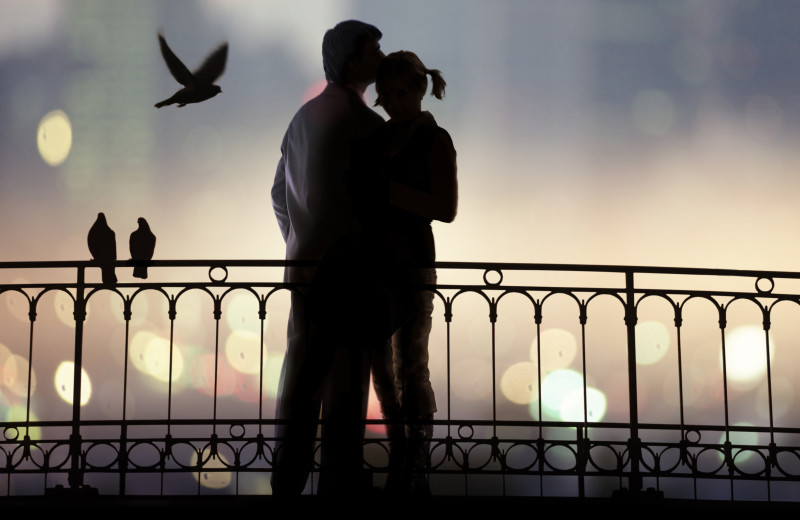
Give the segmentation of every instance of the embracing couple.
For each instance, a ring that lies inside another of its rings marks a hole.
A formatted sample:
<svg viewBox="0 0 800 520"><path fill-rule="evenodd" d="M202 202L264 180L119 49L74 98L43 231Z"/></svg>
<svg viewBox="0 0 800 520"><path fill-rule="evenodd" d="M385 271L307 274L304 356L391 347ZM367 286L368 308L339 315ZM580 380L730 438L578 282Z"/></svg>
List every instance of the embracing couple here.
<svg viewBox="0 0 800 520"><path fill-rule="evenodd" d="M276 440L271 487L275 496L302 495L314 463L317 428L321 419L320 476L317 494L341 496L373 492L372 483L363 467L363 445L370 379L379 399L389 442L389 465L385 493L430 495L426 472L436 404L428 367L428 345L434 294L428 287L436 284L435 251L431 221L453 222L457 208L456 153L450 136L421 105L431 83L431 95L442 100L446 84L439 70L426 68L415 52L399 51L384 55L379 45L382 34L375 26L349 19L326 31L322 46L323 66L328 83L324 91L298 109L285 134L271 193L273 208L286 244L286 260L299 262L286 268L285 279L291 290L291 306L287 334L287 349L281 374L276 410ZM386 110L387 121L365 104L364 93L375 82L376 104Z"/></svg>

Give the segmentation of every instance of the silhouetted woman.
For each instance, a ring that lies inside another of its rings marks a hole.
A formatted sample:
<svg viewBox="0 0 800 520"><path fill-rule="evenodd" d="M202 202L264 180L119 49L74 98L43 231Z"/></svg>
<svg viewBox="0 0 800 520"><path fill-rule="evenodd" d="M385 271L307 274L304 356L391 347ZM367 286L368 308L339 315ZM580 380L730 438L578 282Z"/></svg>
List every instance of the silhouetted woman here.
<svg viewBox="0 0 800 520"><path fill-rule="evenodd" d="M456 153L449 133L438 125L430 112L422 110L421 105L428 88L428 75L432 84L431 95L443 99L446 84L440 71L427 69L414 52L400 51L389 54L380 62L376 78L377 106L382 106L390 118L372 137L370 144L374 174L383 181L382 188L388 191L389 206L380 221L394 262L416 266L402 271L401 296L396 301L403 309L403 317L386 348L374 357L373 382L384 416L390 423L388 428L391 450L388 489L393 491L430 494L425 467L433 430L432 421L436 406L428 365L428 341L431 328L434 293L429 290L413 290L414 286L436 284L437 276L433 266L436 256L431 222L435 220L448 223L454 220L457 209Z"/></svg>

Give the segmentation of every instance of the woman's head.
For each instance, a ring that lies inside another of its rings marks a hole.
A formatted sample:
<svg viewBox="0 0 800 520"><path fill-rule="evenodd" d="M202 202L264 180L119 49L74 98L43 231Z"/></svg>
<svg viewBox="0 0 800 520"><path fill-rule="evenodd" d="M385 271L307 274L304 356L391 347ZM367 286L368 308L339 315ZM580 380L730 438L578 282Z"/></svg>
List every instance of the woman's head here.
<svg viewBox="0 0 800 520"><path fill-rule="evenodd" d="M383 107L392 119L401 120L410 118L421 112L421 101L427 91L428 85L427 75L431 75L432 85L431 95L441 100L444 96L446 84L439 70L427 69L415 53L408 51L397 51L388 55L381 61L377 72L375 85L377 94L375 105Z"/></svg>

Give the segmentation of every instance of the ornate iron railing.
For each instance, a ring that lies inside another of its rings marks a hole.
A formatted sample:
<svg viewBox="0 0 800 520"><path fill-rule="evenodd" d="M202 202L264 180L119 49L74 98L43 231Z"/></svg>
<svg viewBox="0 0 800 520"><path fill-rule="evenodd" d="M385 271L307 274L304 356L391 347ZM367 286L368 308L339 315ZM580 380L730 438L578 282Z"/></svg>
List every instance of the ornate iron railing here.
<svg viewBox="0 0 800 520"><path fill-rule="evenodd" d="M800 299L800 273L653 267L439 262L431 347L431 372L439 406L430 453L430 479L434 494L592 497L646 493L685 499L795 501L800 491L800 418L796 412ZM290 285L282 283L283 261L152 261L147 281L128 277L132 262L117 261L118 285L103 286L94 262L0 262L0 426L0 496L44 494L51 490L94 491L110 495L270 494L268 479L273 455L275 386L285 344ZM388 462L381 422L373 409L369 417L364 459L379 486ZM313 493L316 470L308 487Z"/></svg>

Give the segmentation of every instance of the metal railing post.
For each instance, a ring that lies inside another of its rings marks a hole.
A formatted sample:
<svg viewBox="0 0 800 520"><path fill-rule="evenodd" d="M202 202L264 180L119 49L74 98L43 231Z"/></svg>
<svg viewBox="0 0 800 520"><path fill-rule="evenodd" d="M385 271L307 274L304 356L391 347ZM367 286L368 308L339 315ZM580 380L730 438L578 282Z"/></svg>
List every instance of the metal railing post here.
<svg viewBox="0 0 800 520"><path fill-rule="evenodd" d="M73 390L73 404L72 431L69 444L71 464L68 479L69 486L74 489L82 487L84 479L83 469L81 461L80 409L81 405L82 346L83 340L83 326L86 315L84 289L85 291L85 267L79 265L77 273L76 294L74 315L75 321L75 344Z"/></svg>
<svg viewBox="0 0 800 520"><path fill-rule="evenodd" d="M630 417L630 436L629 440L630 470L629 484L631 493L636 493L642 490L642 479L639 466L641 457L641 442L638 431L638 394L636 366L636 324L637 320L634 293L634 278L633 271L626 271L625 275L626 293L625 318L627 333L628 375L629 385Z"/></svg>

